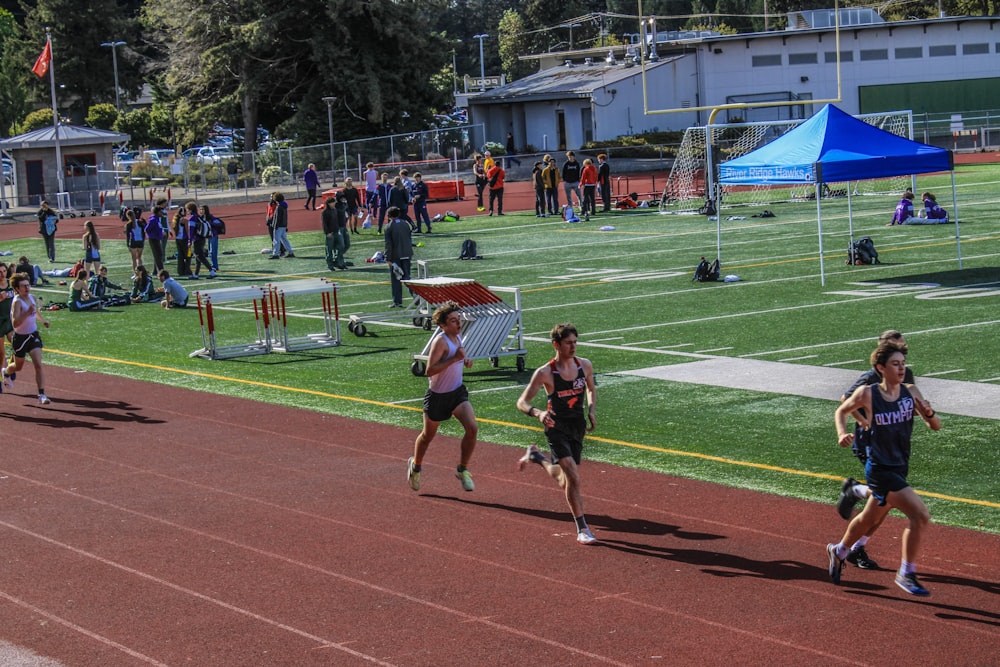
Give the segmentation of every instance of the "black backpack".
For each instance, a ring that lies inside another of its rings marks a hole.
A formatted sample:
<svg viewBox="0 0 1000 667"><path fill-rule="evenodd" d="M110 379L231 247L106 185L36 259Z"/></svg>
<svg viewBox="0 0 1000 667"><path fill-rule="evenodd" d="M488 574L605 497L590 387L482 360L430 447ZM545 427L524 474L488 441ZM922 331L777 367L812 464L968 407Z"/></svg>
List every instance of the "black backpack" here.
<svg viewBox="0 0 1000 667"><path fill-rule="evenodd" d="M720 276L721 268L719 260L717 259L710 263L703 257L702 257L694 272L693 281L704 282L711 282L718 281Z"/></svg>
<svg viewBox="0 0 1000 667"><path fill-rule="evenodd" d="M210 222L202 216L198 216L195 228L195 234L199 237L206 239L212 237L212 228Z"/></svg>
<svg viewBox="0 0 1000 667"><path fill-rule="evenodd" d="M847 265L874 264L880 264L877 251L872 240L868 235L850 243L848 251Z"/></svg>
<svg viewBox="0 0 1000 667"><path fill-rule="evenodd" d="M215 230L218 235L226 235L226 226L224 221L220 218L214 218L214 223Z"/></svg>
<svg viewBox="0 0 1000 667"><path fill-rule="evenodd" d="M467 239L463 242L459 260L475 260L482 259L482 256L477 254L477 245L475 241L471 239Z"/></svg>

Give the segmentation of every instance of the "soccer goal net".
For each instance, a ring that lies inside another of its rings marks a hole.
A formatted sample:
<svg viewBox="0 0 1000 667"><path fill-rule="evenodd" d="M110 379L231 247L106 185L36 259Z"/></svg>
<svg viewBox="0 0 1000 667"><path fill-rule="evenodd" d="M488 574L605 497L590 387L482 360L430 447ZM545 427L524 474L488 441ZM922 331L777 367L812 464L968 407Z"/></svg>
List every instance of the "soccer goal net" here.
<svg viewBox="0 0 1000 667"><path fill-rule="evenodd" d="M701 209L708 198L715 199L707 191L706 171L709 157L708 142L708 127L688 127L684 135L660 201L660 213L693 213ZM767 144L802 123L804 119L794 120L712 125L712 160L716 166L727 161L747 154ZM722 189L722 205L727 206L756 206L815 198L815 187L811 185L724 185ZM912 138L912 115L909 110L855 116L871 125L905 138ZM909 175L885 178L851 181L851 195L889 194L902 192L911 184ZM831 197L847 195L848 183L825 183L820 196Z"/></svg>

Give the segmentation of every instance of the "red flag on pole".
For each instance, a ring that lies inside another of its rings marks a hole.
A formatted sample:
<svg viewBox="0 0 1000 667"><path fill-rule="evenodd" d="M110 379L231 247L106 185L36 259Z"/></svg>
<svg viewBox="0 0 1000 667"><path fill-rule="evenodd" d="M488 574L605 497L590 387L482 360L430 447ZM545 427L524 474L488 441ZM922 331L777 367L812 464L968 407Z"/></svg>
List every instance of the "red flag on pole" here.
<svg viewBox="0 0 1000 667"><path fill-rule="evenodd" d="M51 43L47 41L45 47L32 68L32 72L41 78L45 76L48 72L52 57L51 52Z"/></svg>

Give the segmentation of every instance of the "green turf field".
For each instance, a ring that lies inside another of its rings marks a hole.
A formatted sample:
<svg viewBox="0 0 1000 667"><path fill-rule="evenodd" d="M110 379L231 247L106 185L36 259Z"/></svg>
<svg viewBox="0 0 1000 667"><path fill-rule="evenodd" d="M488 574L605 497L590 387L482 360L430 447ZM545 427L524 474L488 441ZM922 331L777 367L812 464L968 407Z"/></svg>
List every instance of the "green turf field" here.
<svg viewBox="0 0 1000 667"><path fill-rule="evenodd" d="M862 476L859 464L835 443L834 401L796 396L795 384L827 368L864 371L876 336L887 327L906 332L915 374L996 387L1000 377L1000 165L962 166L957 174L963 269L957 263L954 225L885 228L898 197L854 197L851 203L855 236L871 235L879 252L880 266L845 266L848 235L847 198L823 201L825 284L821 286L815 201L767 206L777 218L753 219L756 208L722 211L722 273L740 276L737 283L696 284L690 278L698 258L716 256L716 224L702 216L663 216L649 210L617 213L575 225L527 213L438 224L416 252L432 274L521 289L528 369L518 373L514 357L501 357L498 368L480 360L465 376L480 423L481 440L518 448L543 439L536 424L513 407L533 368L550 358L547 332L556 322L573 321L581 332L579 353L593 360L597 375L599 429L587 440L586 458L832 503L844 475ZM203 345L198 313L143 305L90 313L53 312L46 338L46 362L416 428L426 380L410 373L411 356L422 351L430 333L406 321L367 324L369 336L355 337L342 321L343 346L332 349L214 361L187 356ZM934 521L1000 533L1000 420L943 414L944 429L937 434L917 424L910 481L926 497ZM327 275L320 233L291 234L298 259L269 262L260 252L266 238L222 239L221 278L184 283L201 289ZM713 357L784 362L765 391L728 388L724 376L713 386L644 378L627 372ZM352 270L337 273L340 314L384 312L390 301L387 268L363 261L381 247L381 238L370 231L353 237ZM246 340L256 333L248 304L235 303L216 310L221 342ZM289 299L290 327L298 331L321 330L318 299ZM130 272L125 243L105 237L102 250L114 280L126 281ZM920 177L916 191L932 190L951 213L950 177ZM78 253L73 223L60 226L59 256ZM10 243L13 255L42 256L40 238ZM457 261L464 238L476 239L483 261ZM37 290L49 300L64 300L65 288ZM400 441L399 451L402 468L413 442ZM454 435L460 431L454 422L441 430ZM511 448L512 465L521 452Z"/></svg>

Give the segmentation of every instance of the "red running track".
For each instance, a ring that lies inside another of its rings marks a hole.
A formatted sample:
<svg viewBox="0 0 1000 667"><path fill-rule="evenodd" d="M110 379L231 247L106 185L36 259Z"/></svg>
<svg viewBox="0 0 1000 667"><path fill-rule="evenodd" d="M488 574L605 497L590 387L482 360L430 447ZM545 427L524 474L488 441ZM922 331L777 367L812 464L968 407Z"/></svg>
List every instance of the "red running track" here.
<svg viewBox="0 0 1000 667"><path fill-rule="evenodd" d="M845 528L832 507L584 461L582 470L588 517L602 545L578 547L562 495L539 468L515 472L516 449L481 442L473 460L477 491L465 494L452 474L458 440L442 437L431 446L419 495L408 488L403 470L416 432L231 398L51 367L46 385L53 404L36 405L30 369L0 399L5 437L0 442L0 639L72 666L189 665L209 666L488 665L996 665L1000 641L1000 585L997 581L998 536L936 526L931 528L919 570L933 597L913 598L892 585L893 572L847 569L840 587L828 582L823 545ZM897 566L901 520L890 519L870 545L870 554L889 568Z"/></svg>

